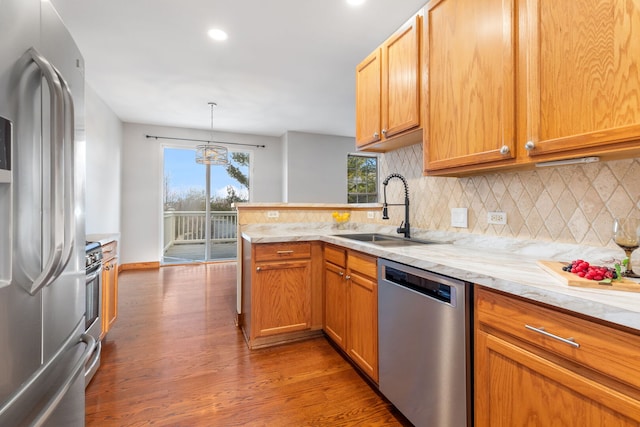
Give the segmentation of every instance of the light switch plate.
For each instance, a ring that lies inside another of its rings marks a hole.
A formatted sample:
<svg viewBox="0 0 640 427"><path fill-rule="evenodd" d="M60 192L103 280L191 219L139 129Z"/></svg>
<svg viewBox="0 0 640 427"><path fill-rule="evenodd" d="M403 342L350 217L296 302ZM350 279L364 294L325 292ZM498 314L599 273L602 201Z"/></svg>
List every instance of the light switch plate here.
<svg viewBox="0 0 640 427"><path fill-rule="evenodd" d="M468 228L468 208L451 208L451 226L461 228Z"/></svg>

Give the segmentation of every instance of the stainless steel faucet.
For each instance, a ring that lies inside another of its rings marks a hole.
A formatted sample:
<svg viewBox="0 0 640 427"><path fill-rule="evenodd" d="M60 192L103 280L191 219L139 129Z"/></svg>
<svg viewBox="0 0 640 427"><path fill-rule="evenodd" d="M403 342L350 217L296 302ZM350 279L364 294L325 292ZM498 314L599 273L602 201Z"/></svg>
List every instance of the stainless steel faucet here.
<svg viewBox="0 0 640 427"><path fill-rule="evenodd" d="M405 209L405 219L397 229L397 233L404 234L404 238L410 238L409 205L409 194L408 185L406 179L401 175L397 173L392 173L384 179L383 184L383 190L384 198L382 214L382 220L389 220L388 213L388 206L400 206L404 205ZM404 204L388 204L386 196L386 188L389 181L393 178L397 178L401 180L404 184L405 196Z"/></svg>

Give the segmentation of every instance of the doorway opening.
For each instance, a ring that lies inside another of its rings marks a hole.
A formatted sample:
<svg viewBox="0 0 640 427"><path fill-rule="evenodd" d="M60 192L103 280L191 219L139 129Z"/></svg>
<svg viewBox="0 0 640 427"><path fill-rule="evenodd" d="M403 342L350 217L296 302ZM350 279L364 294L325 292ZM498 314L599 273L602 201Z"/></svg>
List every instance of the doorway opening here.
<svg viewBox="0 0 640 427"><path fill-rule="evenodd" d="M225 260L235 260L237 256L237 214L232 203L249 201L249 188L250 152L236 151L229 151L229 164L224 166L204 165L195 163L195 148L164 147L163 198L163 249L162 264L176 264ZM207 201L207 180L209 187L209 196Z"/></svg>

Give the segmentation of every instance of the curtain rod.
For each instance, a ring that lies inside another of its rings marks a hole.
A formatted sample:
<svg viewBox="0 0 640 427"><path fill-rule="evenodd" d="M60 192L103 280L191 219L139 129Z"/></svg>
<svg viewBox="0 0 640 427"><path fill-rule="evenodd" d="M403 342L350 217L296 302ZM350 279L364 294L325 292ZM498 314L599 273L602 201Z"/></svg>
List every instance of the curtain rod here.
<svg viewBox="0 0 640 427"><path fill-rule="evenodd" d="M151 135L144 135L148 138L160 139L173 140L187 141L200 142L212 143L223 144L231 145L246 146L261 148L266 148L266 145L249 144L226 142L212 140L194 139L187 138L167 137Z"/></svg>

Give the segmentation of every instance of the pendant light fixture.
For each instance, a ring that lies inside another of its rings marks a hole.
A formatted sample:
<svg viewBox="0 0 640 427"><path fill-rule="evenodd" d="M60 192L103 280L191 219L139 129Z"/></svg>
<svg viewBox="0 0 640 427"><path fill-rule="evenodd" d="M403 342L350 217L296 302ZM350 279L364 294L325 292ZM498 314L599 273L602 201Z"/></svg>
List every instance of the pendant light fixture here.
<svg viewBox="0 0 640 427"><path fill-rule="evenodd" d="M210 144L214 141L213 134L213 108L218 105L214 102L208 102L211 110L211 141L208 140L206 144L198 145L196 148L196 163L207 165L228 165L228 151L226 147L218 145Z"/></svg>

